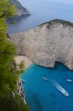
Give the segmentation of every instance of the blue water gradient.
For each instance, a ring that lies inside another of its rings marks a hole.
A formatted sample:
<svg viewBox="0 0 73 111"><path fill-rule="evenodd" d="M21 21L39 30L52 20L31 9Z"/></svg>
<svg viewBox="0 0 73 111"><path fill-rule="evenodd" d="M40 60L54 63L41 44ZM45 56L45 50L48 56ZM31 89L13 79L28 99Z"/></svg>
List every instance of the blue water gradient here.
<svg viewBox="0 0 73 111"><path fill-rule="evenodd" d="M73 71L71 71L66 67L62 64L58 63L57 62L54 68L46 68L42 67L32 64L30 67L30 69L27 69L22 75L21 73L21 78L27 82L23 83L23 89L25 93L26 100L29 105L30 109L30 111L73 111ZM70 96L68 97L65 96L59 91L48 81L43 80L42 77L44 77L52 79L57 82L68 92ZM66 79L68 79L68 78L72 80L72 82L67 82Z"/></svg>
<svg viewBox="0 0 73 111"><path fill-rule="evenodd" d="M8 24L8 33L10 33L23 32L35 27L41 24L42 23L49 21L53 19L61 19L73 22L73 4L67 4L67 2L65 3L58 3L58 0L57 2L53 2L50 0L19 0L23 6L27 8L30 12L32 14L29 16L23 17L23 16L17 19L16 20L17 21L16 24ZM8 20L8 23L12 22L11 21L11 20L12 19ZM15 20L15 18L13 19Z"/></svg>

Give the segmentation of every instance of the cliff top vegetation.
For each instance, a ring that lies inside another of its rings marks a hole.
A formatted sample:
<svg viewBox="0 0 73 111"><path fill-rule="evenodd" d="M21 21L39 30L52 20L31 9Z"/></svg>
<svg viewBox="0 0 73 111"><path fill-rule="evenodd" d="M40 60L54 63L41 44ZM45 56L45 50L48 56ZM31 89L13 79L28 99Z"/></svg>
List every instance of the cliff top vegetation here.
<svg viewBox="0 0 73 111"><path fill-rule="evenodd" d="M73 27L73 23L72 23L68 21L57 19L55 19L41 24L38 26L44 26L42 25L48 24L48 28L52 25L59 23L64 25L65 26L69 26Z"/></svg>

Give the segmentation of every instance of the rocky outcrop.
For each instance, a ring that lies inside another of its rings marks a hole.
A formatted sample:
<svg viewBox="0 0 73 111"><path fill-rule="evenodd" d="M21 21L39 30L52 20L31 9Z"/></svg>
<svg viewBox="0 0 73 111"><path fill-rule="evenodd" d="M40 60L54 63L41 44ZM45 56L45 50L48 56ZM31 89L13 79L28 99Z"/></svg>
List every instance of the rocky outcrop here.
<svg viewBox="0 0 73 111"><path fill-rule="evenodd" d="M30 15L30 13L27 9L22 6L18 0L9 0L11 4L15 5L17 12L18 17L19 16L24 15Z"/></svg>
<svg viewBox="0 0 73 111"><path fill-rule="evenodd" d="M63 63L65 65L70 69L73 70L73 24L69 22L60 20L54 20L49 22L48 22L41 25L37 27L26 32L19 33L13 34L10 35L10 38L12 42L16 44L17 48L17 53L20 54L28 56L32 62L38 65L44 66L47 67L54 67L56 61L59 62Z"/></svg>

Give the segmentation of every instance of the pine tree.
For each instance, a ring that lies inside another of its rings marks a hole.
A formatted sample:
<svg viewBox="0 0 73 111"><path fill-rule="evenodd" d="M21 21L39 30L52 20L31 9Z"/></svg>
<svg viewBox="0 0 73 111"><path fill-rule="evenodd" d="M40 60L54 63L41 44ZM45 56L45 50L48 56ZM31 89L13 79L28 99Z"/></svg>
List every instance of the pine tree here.
<svg viewBox="0 0 73 111"><path fill-rule="evenodd" d="M27 111L28 109L26 105L25 107L25 105L20 97L17 95L14 97L12 94L12 92L15 92L16 90L17 85L18 73L15 67L14 54L15 56L15 46L11 43L8 41L6 32L7 28L6 23L6 18L8 17L12 17L10 16L15 15L16 9L15 11L15 7L10 4L9 1L10 0L0 0L0 111Z"/></svg>

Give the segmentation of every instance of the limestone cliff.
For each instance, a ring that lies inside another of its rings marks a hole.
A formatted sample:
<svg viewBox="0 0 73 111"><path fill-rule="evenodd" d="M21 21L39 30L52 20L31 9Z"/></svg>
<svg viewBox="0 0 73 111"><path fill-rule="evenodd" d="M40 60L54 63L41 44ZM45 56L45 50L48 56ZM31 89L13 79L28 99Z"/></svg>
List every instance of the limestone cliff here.
<svg viewBox="0 0 73 111"><path fill-rule="evenodd" d="M38 65L44 66L47 67L54 67L56 61L59 62L60 62L67 66L68 68L73 70L73 24L69 22L60 20L52 20L52 21L45 23L37 27L26 32L19 33L13 34L10 35L10 38L12 42L16 44L17 48L17 53L20 54L28 56L32 62Z"/></svg>
<svg viewBox="0 0 73 111"><path fill-rule="evenodd" d="M17 11L17 15L21 16L22 15L30 15L30 13L27 9L22 6L18 0L9 0L11 4L15 5Z"/></svg>

